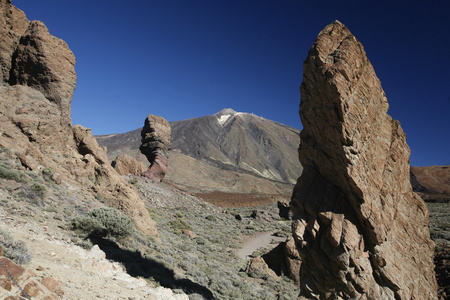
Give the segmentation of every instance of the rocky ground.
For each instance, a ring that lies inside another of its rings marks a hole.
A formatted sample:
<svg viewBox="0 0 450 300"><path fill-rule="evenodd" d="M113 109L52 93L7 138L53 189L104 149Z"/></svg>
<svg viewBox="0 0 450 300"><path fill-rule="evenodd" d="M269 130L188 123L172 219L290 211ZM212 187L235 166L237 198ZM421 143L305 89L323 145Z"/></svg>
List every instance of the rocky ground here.
<svg viewBox="0 0 450 300"><path fill-rule="evenodd" d="M47 291L40 283L45 276L58 282L63 299L186 299L283 299L294 299L299 292L291 279L261 274L251 277L245 272L247 261L236 254L242 248L246 238L262 232L284 237L290 234L290 222L279 218L276 203L263 206L234 208L217 207L169 185L152 183L149 179L131 176L125 177L145 200L148 211L158 226L159 240L147 237L136 231L130 236L123 238L103 238L90 236L72 229L72 220L96 207L105 206L103 199L90 200L83 198L83 193L74 188L70 189L45 178L40 173L28 171L11 161L9 156L0 156L0 230L17 241L23 241L26 245L26 254L31 256L31 261L20 264L34 274L33 281L43 290ZM267 252L277 244L264 241L258 246L265 246ZM12 286L8 293L19 292ZM44 298L44 294L36 294L36 299ZM27 279L19 282L25 284L31 279Z"/></svg>

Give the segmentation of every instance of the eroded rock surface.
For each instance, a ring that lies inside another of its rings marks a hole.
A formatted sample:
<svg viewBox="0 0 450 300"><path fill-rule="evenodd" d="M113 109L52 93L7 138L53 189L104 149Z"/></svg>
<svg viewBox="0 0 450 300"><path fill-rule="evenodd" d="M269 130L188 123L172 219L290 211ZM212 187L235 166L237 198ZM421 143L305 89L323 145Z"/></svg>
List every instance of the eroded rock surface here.
<svg viewBox="0 0 450 300"><path fill-rule="evenodd" d="M39 276L32 269L27 269L0 255L0 294L3 299L24 299L25 294L22 292L25 292L28 299L31 297L33 299L64 299L64 293L59 282L54 279L54 278L46 276Z"/></svg>
<svg viewBox="0 0 450 300"><path fill-rule="evenodd" d="M79 125L72 127L70 116L70 105L76 82L75 66L75 57L65 42L51 35L43 23L38 21L28 21L24 13L12 5L10 0L0 0L0 31L4 39L1 44L0 51L1 82L0 87L0 146L11 150L20 160L23 166L36 172L46 169L53 174L53 180L69 189L78 191L88 197L99 197L106 200L109 204L122 210L131 217L137 228L150 235L157 236L156 226L150 218L143 202L136 191L111 167L106 154L106 148L99 147L90 130Z"/></svg>
<svg viewBox="0 0 450 300"><path fill-rule="evenodd" d="M304 64L304 72L301 93L300 115L303 126L299 155L304 170L295 187L291 203L293 214L293 235L302 261L300 271L301 299L437 299L437 287L433 266L434 243L430 240L428 225L428 210L421 198L412 192L409 175L409 160L410 150L406 143L406 137L398 121L394 120L387 114L388 104L385 94L361 44L342 23L336 21L322 30L313 45Z"/></svg>
<svg viewBox="0 0 450 300"><path fill-rule="evenodd" d="M161 117L150 114L146 119L141 133L142 139L142 143L139 150L145 155L150 163L149 168L142 174L145 176L157 182L161 182L164 178L167 172L168 160L168 152L170 148L171 127L168 121Z"/></svg>
<svg viewBox="0 0 450 300"><path fill-rule="evenodd" d="M117 172L121 175L125 175L132 174L130 175L140 176L146 169L143 163L128 155L124 153L123 153L119 155L118 155L114 161L113 160L112 165Z"/></svg>

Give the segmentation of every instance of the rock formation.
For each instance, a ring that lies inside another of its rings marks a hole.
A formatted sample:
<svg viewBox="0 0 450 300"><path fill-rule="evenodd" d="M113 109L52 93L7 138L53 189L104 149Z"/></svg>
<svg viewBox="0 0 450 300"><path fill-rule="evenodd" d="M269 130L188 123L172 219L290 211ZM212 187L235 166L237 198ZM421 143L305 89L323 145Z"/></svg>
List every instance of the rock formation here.
<svg viewBox="0 0 450 300"><path fill-rule="evenodd" d="M140 176L145 170L146 169L143 163L124 153L118 155L114 161L112 163L113 168L121 175L125 175L132 174L130 175Z"/></svg>
<svg viewBox="0 0 450 300"><path fill-rule="evenodd" d="M106 148L99 147L90 130L78 125L72 127L70 116L70 104L76 81L74 56L65 42L51 35L41 21L28 21L24 13L12 5L10 0L0 0L0 31L4 37L0 49L0 77L0 146L12 150L24 166L36 172L46 168L59 177L56 181L73 190L81 191L88 197L98 196L114 206L122 210L131 217L137 228L150 235L157 236L156 226L150 218L143 202L135 190L130 187L123 178L114 171L106 156Z"/></svg>
<svg viewBox="0 0 450 300"><path fill-rule="evenodd" d="M141 134L142 138L141 143L140 150L147 158L150 163L149 168L142 174L145 176L157 182L161 182L164 178L167 172L168 160L168 152L170 148L171 127L168 121L161 117L150 114L146 119Z"/></svg>
<svg viewBox="0 0 450 300"><path fill-rule="evenodd" d="M301 260L300 275L301 299L437 299L437 287L433 266L434 245L429 236L427 206L413 191L409 179L409 160L410 150L406 143L406 137L398 122L387 115L388 105L385 94L361 44L342 23L336 21L322 30L313 45L304 64L304 72L301 93L300 115L303 126L299 155L304 170L296 185L291 202L293 214L293 235Z"/></svg>
<svg viewBox="0 0 450 300"><path fill-rule="evenodd" d="M3 299L25 299L23 292L25 292L28 299L64 299L64 293L61 287L61 284L51 277L37 275L32 269L26 269L19 265L18 265L11 260L0 255L0 294Z"/></svg>

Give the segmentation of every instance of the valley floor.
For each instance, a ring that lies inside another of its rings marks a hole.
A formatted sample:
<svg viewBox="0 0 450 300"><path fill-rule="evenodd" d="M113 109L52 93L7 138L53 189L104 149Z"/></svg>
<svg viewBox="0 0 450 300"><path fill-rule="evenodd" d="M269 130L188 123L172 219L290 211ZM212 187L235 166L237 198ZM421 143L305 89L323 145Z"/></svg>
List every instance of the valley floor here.
<svg viewBox="0 0 450 300"><path fill-rule="evenodd" d="M14 238L25 242L32 257L30 263L24 266L38 275L51 277L60 283L66 299L188 299L296 299L299 291L292 281L284 276L277 277L261 274L252 278L244 271L247 265L246 259L255 250L253 256L266 253L276 246L279 240L291 235L290 222L279 217L276 203L247 207L244 195L236 195L233 207L219 207L165 184L154 184L143 178L125 177L140 193L153 220L157 223L160 241L143 236L137 232L131 237L120 239L93 239L76 233L70 229L71 218L96 205L92 202L78 203L72 208L69 194L63 194L55 187L47 186L47 193L53 201L58 194L58 202L28 201L17 197L21 188L18 184L16 190L0 189L0 229L9 232ZM436 259L440 292L449 294L449 264L450 229L448 221L450 203L428 203L430 210L430 230L433 238L438 245L439 254Z"/></svg>

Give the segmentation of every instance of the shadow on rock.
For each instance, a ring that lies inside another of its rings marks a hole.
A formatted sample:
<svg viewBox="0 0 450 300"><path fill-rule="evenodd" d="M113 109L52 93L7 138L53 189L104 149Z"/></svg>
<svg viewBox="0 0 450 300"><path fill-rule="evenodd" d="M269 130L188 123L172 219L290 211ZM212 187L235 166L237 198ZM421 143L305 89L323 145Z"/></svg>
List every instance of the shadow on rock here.
<svg viewBox="0 0 450 300"><path fill-rule="evenodd" d="M212 292L207 288L188 279L177 279L173 270L169 269L161 263L153 259L144 257L138 252L121 249L115 242L99 237L91 235L87 238L94 244L97 244L102 251L106 254L106 258L123 264L128 274L134 277L153 278L164 287L174 289L181 289L187 294L200 294L206 299L215 299Z"/></svg>

